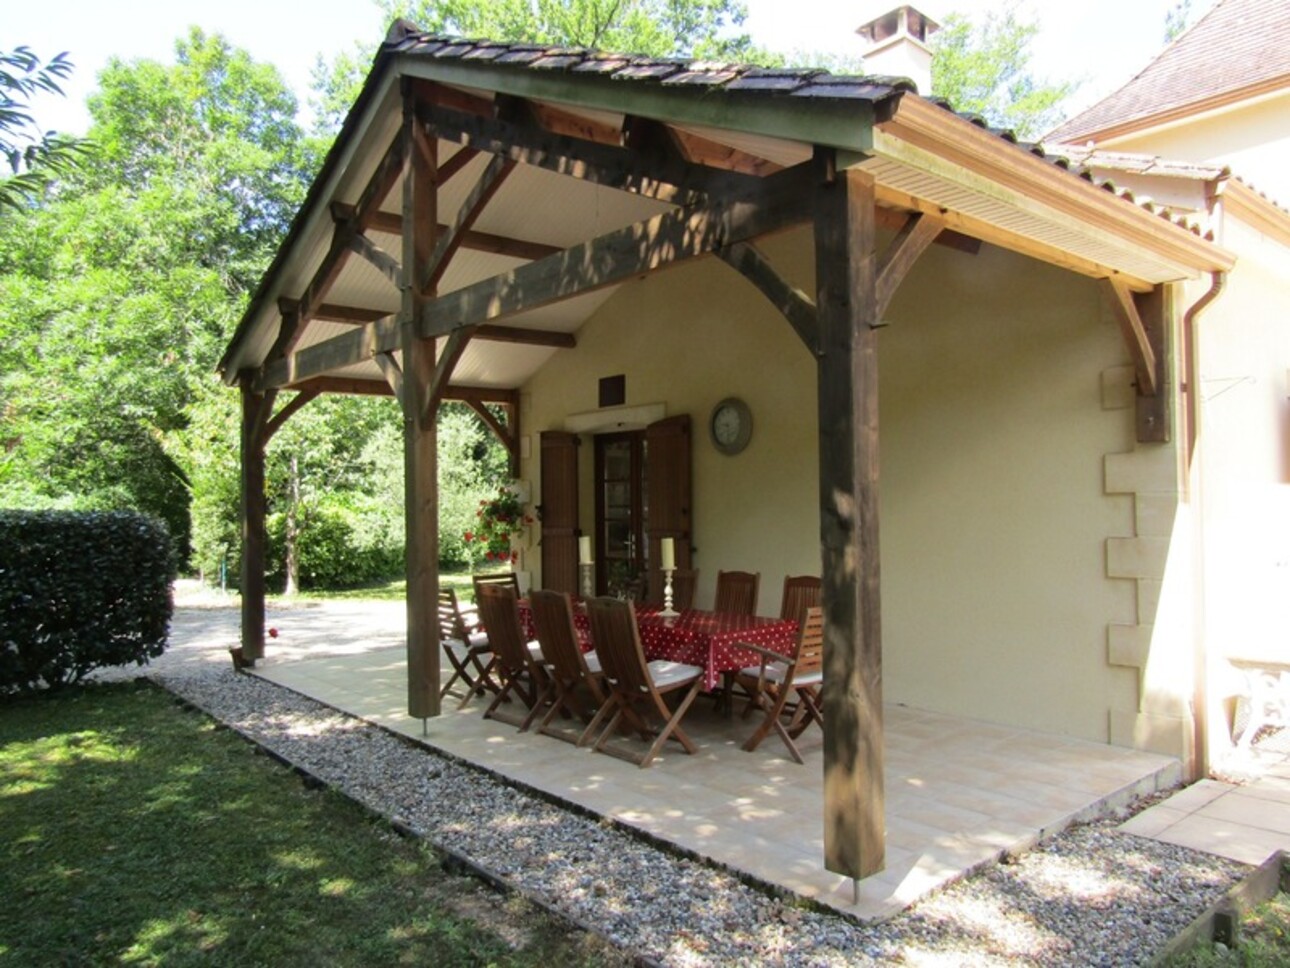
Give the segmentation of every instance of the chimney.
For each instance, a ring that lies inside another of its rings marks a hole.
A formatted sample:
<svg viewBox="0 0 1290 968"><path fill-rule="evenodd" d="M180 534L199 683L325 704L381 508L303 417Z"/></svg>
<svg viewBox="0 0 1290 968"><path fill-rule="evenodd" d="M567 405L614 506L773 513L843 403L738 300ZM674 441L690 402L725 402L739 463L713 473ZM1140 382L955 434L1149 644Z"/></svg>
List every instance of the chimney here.
<svg viewBox="0 0 1290 968"><path fill-rule="evenodd" d="M916 85L919 93L925 96L931 92L932 51L926 42L941 26L921 12L909 5L903 5L861 26L856 31L870 46L862 53L864 70L867 74L910 78Z"/></svg>

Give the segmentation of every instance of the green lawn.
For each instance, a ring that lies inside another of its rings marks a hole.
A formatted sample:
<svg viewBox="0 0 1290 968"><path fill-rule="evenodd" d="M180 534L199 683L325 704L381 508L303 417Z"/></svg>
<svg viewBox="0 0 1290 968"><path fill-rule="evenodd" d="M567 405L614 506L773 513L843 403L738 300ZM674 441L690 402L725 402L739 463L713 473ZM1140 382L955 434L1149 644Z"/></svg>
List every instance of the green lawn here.
<svg viewBox="0 0 1290 968"><path fill-rule="evenodd" d="M400 579L380 584L347 589L304 590L295 596L293 600L389 600L404 601L406 596L406 580ZM440 574L440 586L453 588L461 601L473 601L474 595L470 572L444 572ZM283 601L282 596L271 596L270 601Z"/></svg>
<svg viewBox="0 0 1290 968"><path fill-rule="evenodd" d="M429 849L399 838L337 793L306 790L297 777L149 683L131 683L72 690L62 694L0 704L0 964L283 965L594 965L618 962L615 952L520 901L498 898L469 879L446 875Z"/></svg>

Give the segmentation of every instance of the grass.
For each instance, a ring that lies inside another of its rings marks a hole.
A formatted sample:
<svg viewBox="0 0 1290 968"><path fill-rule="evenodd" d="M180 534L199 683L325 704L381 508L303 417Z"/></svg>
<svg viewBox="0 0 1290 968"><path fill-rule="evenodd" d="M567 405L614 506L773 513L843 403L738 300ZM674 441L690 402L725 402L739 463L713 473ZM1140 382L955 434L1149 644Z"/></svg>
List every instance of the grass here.
<svg viewBox="0 0 1290 968"><path fill-rule="evenodd" d="M1203 945L1169 961L1170 968L1217 968L1221 966L1244 966L1248 968L1278 968L1290 964L1290 896L1283 892L1249 912L1242 921L1240 936L1236 945L1231 948Z"/></svg>
<svg viewBox="0 0 1290 968"><path fill-rule="evenodd" d="M272 602L287 601L358 600L404 601L406 596L406 580L401 579L384 583L347 589L302 590L291 599L285 599L281 596L270 596ZM470 572L440 572L440 586L453 588L461 601L473 601L474 596Z"/></svg>
<svg viewBox="0 0 1290 968"><path fill-rule="evenodd" d="M336 792L307 790L296 777L202 715L188 711L157 686L140 682L94 686L0 705L0 965L75 964L188 965L361 965L512 966L622 963L612 949L521 901L492 894L471 879L446 874L425 845L401 839Z"/></svg>

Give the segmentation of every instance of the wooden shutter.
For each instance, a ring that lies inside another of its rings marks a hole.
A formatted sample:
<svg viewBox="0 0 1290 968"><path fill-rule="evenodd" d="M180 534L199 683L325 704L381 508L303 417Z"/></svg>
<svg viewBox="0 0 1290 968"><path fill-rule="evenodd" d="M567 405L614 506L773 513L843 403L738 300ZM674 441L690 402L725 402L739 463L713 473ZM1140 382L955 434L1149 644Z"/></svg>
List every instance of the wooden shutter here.
<svg viewBox="0 0 1290 968"><path fill-rule="evenodd" d="M659 567L661 538L670 537L674 540L676 568L692 569L691 422L689 415L681 415L653 423L646 428L646 458L647 516L649 551L649 597L661 601L663 581Z"/></svg>
<svg viewBox="0 0 1290 968"><path fill-rule="evenodd" d="M578 448L580 441L576 434L549 431L540 433L541 449L541 513L542 529L541 546L542 588L578 594Z"/></svg>

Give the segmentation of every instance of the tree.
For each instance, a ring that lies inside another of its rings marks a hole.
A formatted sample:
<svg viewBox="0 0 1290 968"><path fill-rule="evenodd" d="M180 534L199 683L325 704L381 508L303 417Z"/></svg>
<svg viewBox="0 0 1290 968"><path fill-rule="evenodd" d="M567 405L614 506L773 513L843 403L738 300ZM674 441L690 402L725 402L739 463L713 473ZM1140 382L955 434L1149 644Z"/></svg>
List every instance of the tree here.
<svg viewBox="0 0 1290 968"><path fill-rule="evenodd" d="M296 101L273 68L256 64L221 38L194 31L176 45L176 64L112 61L100 76L101 91L91 100L92 136L103 163L65 178L57 192L0 223L0 419L6 504L139 509L162 517L181 540L187 537L192 479L177 457L194 453L197 447L176 447L171 438L187 433L198 388L214 380L214 367L246 300L304 193L315 160L294 121ZM231 441L206 444L227 457Z"/></svg>
<svg viewBox="0 0 1290 968"><path fill-rule="evenodd" d="M738 30L748 16L744 0L374 0L390 22L403 17L428 32L509 42L573 46L632 53L653 57L703 58L780 64L782 57L754 47L748 34ZM313 106L319 131L336 131L356 97L375 50L359 46L336 55L329 64L320 58L313 71Z"/></svg>
<svg viewBox="0 0 1290 968"><path fill-rule="evenodd" d="M1062 121L1062 103L1078 86L1076 82L1050 82L1037 79L1029 70L1030 55L1029 46L1038 31L1037 23L1020 21L1013 3L989 14L978 24L959 14L951 14L930 41L935 55L932 64L932 93L948 100L956 111L979 114L991 125L1012 130L1021 138L1033 140Z"/></svg>
<svg viewBox="0 0 1290 968"><path fill-rule="evenodd" d="M1191 0L1178 0L1166 14L1164 33L1164 41L1169 44L1176 39L1189 28L1192 16Z"/></svg>
<svg viewBox="0 0 1290 968"><path fill-rule="evenodd" d="M73 67L64 51L45 64L27 47L19 46L10 51L0 51L0 149L10 169L10 175L0 180L0 208L18 209L31 202L52 176L68 174L75 170L89 148L83 140L61 136L51 130L42 133L28 107L31 97L39 93L63 94L59 81L70 75Z"/></svg>
<svg viewBox="0 0 1290 968"><path fill-rule="evenodd" d="M485 3L474 0L379 0L390 19L401 15L431 32L521 42L566 45L634 53L655 57L673 56L736 59L748 57L753 48L748 34L732 32L745 21L748 12L742 0L491 0Z"/></svg>

